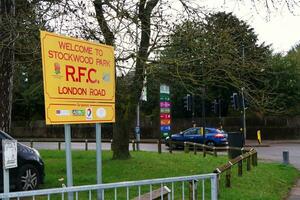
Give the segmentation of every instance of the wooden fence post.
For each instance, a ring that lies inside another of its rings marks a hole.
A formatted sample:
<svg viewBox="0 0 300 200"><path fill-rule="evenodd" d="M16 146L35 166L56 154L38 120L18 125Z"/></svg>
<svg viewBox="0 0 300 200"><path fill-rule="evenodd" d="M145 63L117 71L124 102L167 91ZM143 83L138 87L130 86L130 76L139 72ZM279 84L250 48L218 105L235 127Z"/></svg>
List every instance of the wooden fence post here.
<svg viewBox="0 0 300 200"><path fill-rule="evenodd" d="M247 160L247 171L250 171L251 169L251 163L250 156L249 154L246 160Z"/></svg>
<svg viewBox="0 0 300 200"><path fill-rule="evenodd" d="M184 151L185 153L189 153L189 144L185 142L184 143Z"/></svg>
<svg viewBox="0 0 300 200"><path fill-rule="evenodd" d="M58 145L58 150L61 150L61 142L59 140Z"/></svg>
<svg viewBox="0 0 300 200"><path fill-rule="evenodd" d="M215 157L217 157L217 154L216 147L213 147L213 152Z"/></svg>
<svg viewBox="0 0 300 200"><path fill-rule="evenodd" d="M161 154L161 140L158 140L158 153Z"/></svg>
<svg viewBox="0 0 300 200"><path fill-rule="evenodd" d="M206 145L201 146L203 147L203 157L206 157Z"/></svg>
<svg viewBox="0 0 300 200"><path fill-rule="evenodd" d="M135 146L135 142L136 141L132 140L132 150L135 151L136 150Z"/></svg>
<svg viewBox="0 0 300 200"><path fill-rule="evenodd" d="M194 149L194 155L198 154L197 153L197 148L195 142L193 147Z"/></svg>
<svg viewBox="0 0 300 200"><path fill-rule="evenodd" d="M221 179L219 172L217 175L217 189L218 197L220 197L220 177Z"/></svg>
<svg viewBox="0 0 300 200"><path fill-rule="evenodd" d="M89 150L88 149L88 140L86 138L85 143L85 151Z"/></svg>
<svg viewBox="0 0 300 200"><path fill-rule="evenodd" d="M169 153L172 153L173 147L173 141L171 140L167 141L169 142Z"/></svg>
<svg viewBox="0 0 300 200"><path fill-rule="evenodd" d="M226 179L225 183L225 187L229 188L230 186L231 188L231 167L226 170L226 174L225 179Z"/></svg>
<svg viewBox="0 0 300 200"><path fill-rule="evenodd" d="M252 166L255 166L255 153L253 153L252 152L251 157Z"/></svg>
<svg viewBox="0 0 300 200"><path fill-rule="evenodd" d="M255 152L254 155L254 164L256 167L258 163L257 160L257 152Z"/></svg>
<svg viewBox="0 0 300 200"><path fill-rule="evenodd" d="M230 148L231 147L227 146L227 151L228 159L230 160L231 159L230 156Z"/></svg>
<svg viewBox="0 0 300 200"><path fill-rule="evenodd" d="M33 148L33 140L30 140L30 147Z"/></svg>
<svg viewBox="0 0 300 200"><path fill-rule="evenodd" d="M238 163L238 176L242 176L243 172L243 160L240 160Z"/></svg>

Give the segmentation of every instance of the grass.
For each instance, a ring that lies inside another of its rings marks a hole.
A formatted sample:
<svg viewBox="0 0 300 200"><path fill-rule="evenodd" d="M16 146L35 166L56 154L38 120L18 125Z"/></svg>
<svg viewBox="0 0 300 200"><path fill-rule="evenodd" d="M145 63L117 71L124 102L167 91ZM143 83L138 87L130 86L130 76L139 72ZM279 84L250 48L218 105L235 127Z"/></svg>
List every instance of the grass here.
<svg viewBox="0 0 300 200"><path fill-rule="evenodd" d="M218 166L223 164L227 161L227 157L214 157L209 155L205 158L199 155L187 154L180 153L172 154L165 153L161 154L153 152L131 152L132 158L128 160L112 160L112 153L109 151L103 151L102 161L103 163L103 182L106 183L124 181L138 180L199 174L210 173ZM232 173L232 188L224 188L225 183L224 180L225 174L221 176L220 187L220 200L224 199L233 200L253 200L258 199L269 200L280 200L285 197L295 181L299 177L299 173L294 167L273 163L263 163L259 162L258 167L253 168L248 173L244 167L244 171L243 177L237 177L237 167L233 168ZM73 151L72 154L74 185L96 184L96 158L95 151ZM64 178L64 184L66 184L65 154L64 151L42 150L41 154L45 163L46 178L43 188L48 188L61 187L62 183L57 179ZM129 197L133 198L137 191L130 190L132 196ZM181 185L175 186L176 190L180 193ZM207 189L209 189L209 183L207 183ZM145 191L150 189L142 188ZM87 199L85 198L81 197L80 199ZM117 192L122 193L122 191Z"/></svg>

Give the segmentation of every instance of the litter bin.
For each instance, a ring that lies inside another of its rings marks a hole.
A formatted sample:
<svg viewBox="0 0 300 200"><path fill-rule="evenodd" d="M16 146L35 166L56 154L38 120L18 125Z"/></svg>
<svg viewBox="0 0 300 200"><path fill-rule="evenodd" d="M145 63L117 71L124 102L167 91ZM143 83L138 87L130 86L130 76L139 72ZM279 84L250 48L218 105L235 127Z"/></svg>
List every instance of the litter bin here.
<svg viewBox="0 0 300 200"><path fill-rule="evenodd" d="M242 148L244 145L244 137L243 133L239 132L228 132L228 143L229 147L235 147ZM229 158L231 158L231 159L236 157L242 154L241 150L237 150L231 149L229 151Z"/></svg>

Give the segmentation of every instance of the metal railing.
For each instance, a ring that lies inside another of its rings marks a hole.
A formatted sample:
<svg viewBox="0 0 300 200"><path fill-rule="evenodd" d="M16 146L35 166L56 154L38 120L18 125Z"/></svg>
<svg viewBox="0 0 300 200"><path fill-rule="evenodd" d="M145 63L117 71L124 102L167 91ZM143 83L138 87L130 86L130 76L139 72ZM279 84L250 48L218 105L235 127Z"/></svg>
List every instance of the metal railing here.
<svg viewBox="0 0 300 200"><path fill-rule="evenodd" d="M243 161L246 161L246 170L249 171L251 170L251 163L253 167L257 166L257 152L255 149L251 148L243 154L236 157L230 160L226 163L225 164L218 167L214 170L214 173L217 173L219 177L222 173L226 173L225 178L225 187L230 188L231 186L231 173L232 169L236 164L238 167L238 175L240 178L243 174Z"/></svg>
<svg viewBox="0 0 300 200"><path fill-rule="evenodd" d="M71 195L74 200L83 199L103 199L101 200L110 199L118 200L116 199L138 199L142 200L144 192L149 194L148 199L166 199L170 200L179 199L187 199L191 200L204 199L218 200L218 184L217 175L213 173L210 174L165 178L145 180L113 183L79 186L68 187L21 192L1 193L0 195L0 199L7 199L11 198L22 199L45 199L49 200L54 199L66 199L69 194L69 200ZM166 185L170 190L169 194L166 197L164 190ZM159 196L154 198L154 191L161 191ZM198 190L200 186L203 190ZM98 193L100 196L96 197Z"/></svg>
<svg viewBox="0 0 300 200"><path fill-rule="evenodd" d="M184 142L184 149L185 153L189 153L190 151L190 147L193 147L194 154L197 154L197 150L200 148L203 152L203 154L204 158L206 154L211 154L209 155L217 156L218 154L217 153L221 151L227 151L230 160L224 164L216 168L216 169L212 172L217 174L218 178L218 185L219 187L220 178L221 174L225 173L225 187L227 188L231 188L232 168L237 165L238 169L238 176L242 178L243 172L243 162L246 162L246 170L249 171L251 170L251 163L253 167L257 166L258 163L257 158L257 152L254 148L236 147L232 147L228 146L220 147L209 146L201 144L189 142ZM230 150L235 150L241 155L237 155L235 158L231 158L230 154ZM218 188L217 192L220 192L219 188Z"/></svg>

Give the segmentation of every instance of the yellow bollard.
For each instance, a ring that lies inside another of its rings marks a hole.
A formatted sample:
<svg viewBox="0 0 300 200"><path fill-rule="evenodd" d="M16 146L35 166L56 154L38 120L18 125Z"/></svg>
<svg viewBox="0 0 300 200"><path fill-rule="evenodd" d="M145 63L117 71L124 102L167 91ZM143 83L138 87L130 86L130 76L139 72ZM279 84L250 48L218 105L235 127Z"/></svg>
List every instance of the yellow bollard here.
<svg viewBox="0 0 300 200"><path fill-rule="evenodd" d="M259 144L262 144L261 135L261 131L259 129L257 132L257 140Z"/></svg>

